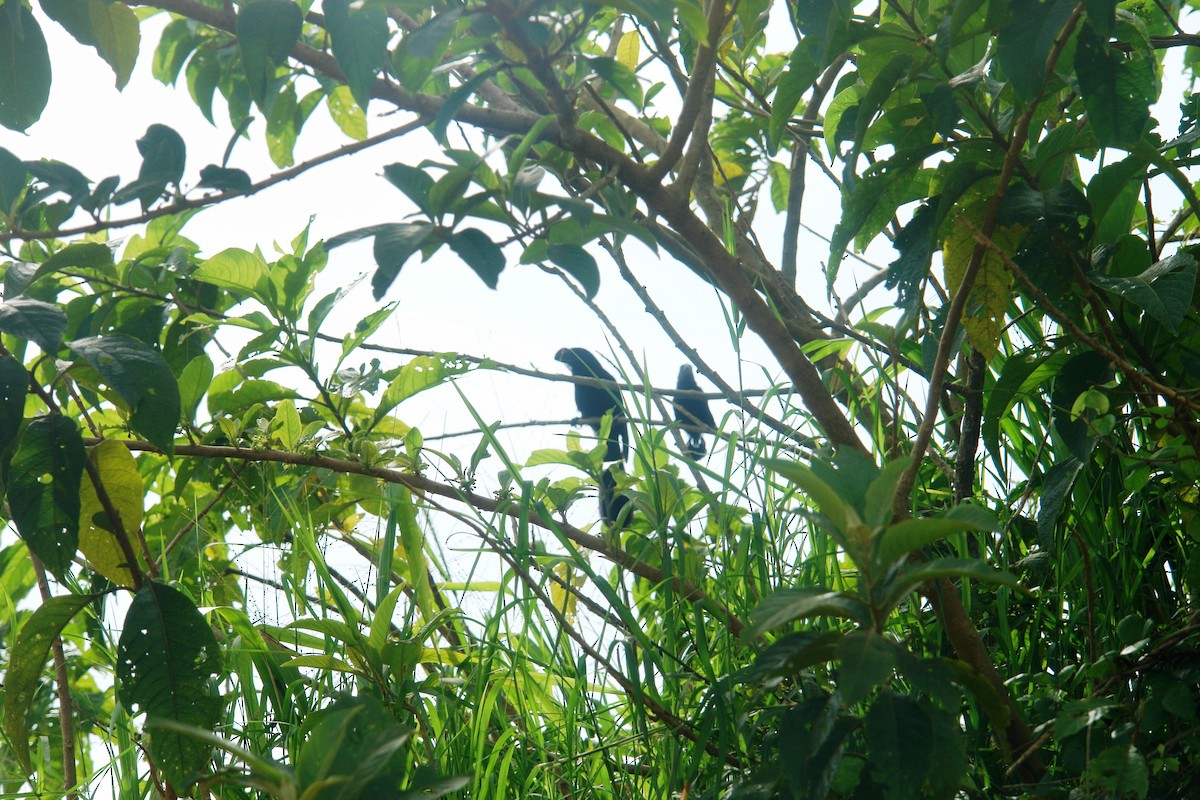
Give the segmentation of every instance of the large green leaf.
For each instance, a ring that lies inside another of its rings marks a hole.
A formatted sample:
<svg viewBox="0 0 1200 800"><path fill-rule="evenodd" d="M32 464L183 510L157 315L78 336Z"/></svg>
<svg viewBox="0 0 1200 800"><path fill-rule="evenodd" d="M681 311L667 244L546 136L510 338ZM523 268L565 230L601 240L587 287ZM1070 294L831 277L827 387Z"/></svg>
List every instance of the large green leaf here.
<svg viewBox="0 0 1200 800"><path fill-rule="evenodd" d="M1197 265L1194 256L1181 251L1166 259L1157 262L1135 277L1113 277L1097 274L1088 275L1092 283L1118 295L1144 310L1149 315L1175 333L1191 306L1197 275Z"/></svg>
<svg viewBox="0 0 1200 800"><path fill-rule="evenodd" d="M434 226L428 223L397 223L380 226L375 236L373 250L377 269L372 279L373 294L376 300L381 299L398 275L405 262L428 240L435 230Z"/></svg>
<svg viewBox="0 0 1200 800"><path fill-rule="evenodd" d="M1128 146L1141 139L1150 121L1150 105L1158 98L1158 85L1155 60L1151 54L1135 50L1126 57L1109 47L1107 39L1086 24L1080 32L1075 52L1075 68L1080 92L1088 112L1087 119L1101 145Z"/></svg>
<svg viewBox="0 0 1200 800"><path fill-rule="evenodd" d="M56 354L61 345L61 338L66 328L67 322L66 314L55 305L24 297L17 297L0 304L0 331L35 343L48 355Z"/></svg>
<svg viewBox="0 0 1200 800"><path fill-rule="evenodd" d="M135 596L124 619L123 631L118 644L116 669L118 698L132 713L145 713L148 718L162 717L211 731L220 718L223 703L213 682L220 673L221 651L208 623L191 600L176 589L157 583L147 583ZM212 748L210 744L172 730L156 730L151 737L150 752L152 759L172 784L185 787L206 770Z"/></svg>
<svg viewBox="0 0 1200 800"><path fill-rule="evenodd" d="M138 55L140 40L140 30L138 18L128 6L122 3L103 0L39 0L43 11L67 30L81 44L92 46L114 71L117 89L121 89L127 84ZM179 20L183 25L182 30L187 31L185 20Z"/></svg>
<svg viewBox="0 0 1200 800"><path fill-rule="evenodd" d="M277 68L285 62L300 36L302 28L302 11L298 5L288 0L255 0L242 8L238 16L236 30L243 64L252 99L262 110L267 110L276 80Z"/></svg>
<svg viewBox="0 0 1200 800"><path fill-rule="evenodd" d="M33 771L29 755L30 713L40 678L54 640L68 623L84 608L96 598L92 595L64 595L49 599L40 605L22 626L9 654L4 683L4 729L13 753L27 774Z"/></svg>
<svg viewBox="0 0 1200 800"><path fill-rule="evenodd" d="M876 699L865 717L863 731L869 761L877 781L884 785L883 800L914 800L922 796L922 789L929 773L931 759L929 744L932 733L929 716L915 699L892 692L885 692Z"/></svg>
<svg viewBox="0 0 1200 800"><path fill-rule="evenodd" d="M264 298L264 288L268 267L261 255L236 248L227 248L201 263L193 275L197 279L217 286L253 296L259 299Z"/></svg>
<svg viewBox="0 0 1200 800"><path fill-rule="evenodd" d="M322 5L332 44L333 53L346 78L355 100L363 109L367 108L376 79L386 60L388 37L387 15L382 5L353 2L349 0L325 0Z"/></svg>
<svg viewBox="0 0 1200 800"><path fill-rule="evenodd" d="M0 358L0 455L8 453L14 447L23 419L26 397L29 387L29 377L23 365L9 354L2 354Z"/></svg>
<svg viewBox="0 0 1200 800"><path fill-rule="evenodd" d="M866 698L872 689L883 684L891 678L896 662L896 645L891 640L869 628L849 632L837 646L837 655L841 662L841 667L838 673L838 689L847 704L852 705Z"/></svg>
<svg viewBox="0 0 1200 800"><path fill-rule="evenodd" d="M752 612L750 625L743 636L748 640L771 629L787 624L796 620L819 616L849 619L864 624L870 624L869 609L855 596L845 592L836 592L820 587L811 586L779 590L766 597Z"/></svg>
<svg viewBox="0 0 1200 800"><path fill-rule="evenodd" d="M7 491L9 509L18 532L29 548L57 576L65 575L77 550L81 482L86 456L84 445L75 422L59 414L35 418L25 427L12 460Z"/></svg>
<svg viewBox="0 0 1200 800"><path fill-rule="evenodd" d="M138 339L122 334L115 333L102 336L76 340L68 344L71 351L88 362L130 408L129 421L132 427L165 452L172 453L174 432L180 420L181 402L178 384L167 363L157 351Z"/></svg>
<svg viewBox="0 0 1200 800"><path fill-rule="evenodd" d="M24 3L12 0L0 6L0 125L16 131L24 131L38 120L48 101L51 79L51 65L45 39L36 19Z"/></svg>
<svg viewBox="0 0 1200 800"><path fill-rule="evenodd" d="M996 59L1017 95L1026 102L1034 100L1047 78L1046 69L1047 59L1058 37L1076 4L1074 0L1014 0L1010 4L1010 20L997 34Z"/></svg>
<svg viewBox="0 0 1200 800"><path fill-rule="evenodd" d="M939 517L904 520L886 528L880 536L877 547L877 565L884 570L909 553L952 535L968 531L994 530L996 526L995 520L978 508L988 519L972 519L967 515L954 516L944 515Z"/></svg>
<svg viewBox="0 0 1200 800"><path fill-rule="evenodd" d="M436 356L416 356L403 366L398 373L387 385L374 412L374 423L378 423L386 414L406 399L426 389L442 384L452 377L463 374L472 369L472 365L453 354L440 354Z"/></svg>
<svg viewBox="0 0 1200 800"><path fill-rule="evenodd" d="M593 256L582 247L571 244L557 244L551 243L547 249L547 258L580 283L586 295L590 298L594 297L599 288L600 278L598 266Z"/></svg>
<svg viewBox="0 0 1200 800"><path fill-rule="evenodd" d="M454 32L455 27L463 12L456 8L434 16L419 28L404 35L392 55L392 65L401 84L411 92L420 91L431 72L440 62Z"/></svg>
<svg viewBox="0 0 1200 800"><path fill-rule="evenodd" d="M0 147L0 218L5 218L11 213L16 202L25 188L29 173L28 168L24 162L7 149Z"/></svg>
<svg viewBox="0 0 1200 800"><path fill-rule="evenodd" d="M455 232L446 240L449 246L484 282L490 288L495 289L500 275L505 266L505 259L502 250L482 231L475 228L466 228Z"/></svg>

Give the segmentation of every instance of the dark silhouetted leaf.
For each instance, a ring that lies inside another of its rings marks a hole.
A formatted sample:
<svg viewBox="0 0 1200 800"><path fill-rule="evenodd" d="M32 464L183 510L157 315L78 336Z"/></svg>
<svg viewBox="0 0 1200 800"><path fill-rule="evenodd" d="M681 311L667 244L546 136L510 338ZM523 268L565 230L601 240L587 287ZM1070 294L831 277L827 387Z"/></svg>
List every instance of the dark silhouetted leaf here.
<svg viewBox="0 0 1200 800"><path fill-rule="evenodd" d="M452 250L492 289L496 288L499 276L505 267L505 260L502 250L486 234L475 228L467 228L454 233L447 241Z"/></svg>
<svg viewBox="0 0 1200 800"><path fill-rule="evenodd" d="M377 267L376 271L372 278L373 295L377 300L381 298L396 278L404 264L429 238L435 229L433 225L426 223L396 223L382 226L375 236L373 251Z"/></svg>
<svg viewBox="0 0 1200 800"><path fill-rule="evenodd" d="M140 340L123 334L110 334L103 336L76 340L68 344L72 352L86 360L130 408L129 422L134 429L165 452L172 453L174 433L180 419L181 402L178 385L168 365L158 352Z"/></svg>
<svg viewBox="0 0 1200 800"><path fill-rule="evenodd" d="M0 331L34 342L46 353L52 355L58 351L67 323L67 315L55 305L24 297L16 297L11 300L0 304Z"/></svg>
<svg viewBox="0 0 1200 800"><path fill-rule="evenodd" d="M117 653L117 690L120 701L132 711L191 725L210 731L220 719L222 702L215 689L214 680L220 672L221 651L209 625L191 600L174 588L159 583L148 583L137 593L126 615ZM178 786L187 786L206 769L211 751L210 744L173 731L156 729L151 738L150 751L153 760L172 783Z"/></svg>
<svg viewBox="0 0 1200 800"><path fill-rule="evenodd" d="M18 532L29 548L57 576L64 576L77 550L81 479L87 454L75 422L59 415L37 417L28 424L22 434L11 464L7 494L10 511Z"/></svg>
<svg viewBox="0 0 1200 800"><path fill-rule="evenodd" d="M16 131L24 131L38 120L47 103L51 82L51 66L46 43L40 27L30 10L23 3L14 1L3 4L0 10L0 125Z"/></svg>
<svg viewBox="0 0 1200 800"><path fill-rule="evenodd" d="M238 16L236 30L243 64L252 98L260 109L267 110L275 81L277 68L285 62L299 38L302 28L302 12L298 5L288 0L255 0L242 8Z"/></svg>
<svg viewBox="0 0 1200 800"><path fill-rule="evenodd" d="M388 35L386 10L378 4L352 3L348 0L325 0L323 7L334 55L346 78L355 101L366 110L378 73L386 62Z"/></svg>

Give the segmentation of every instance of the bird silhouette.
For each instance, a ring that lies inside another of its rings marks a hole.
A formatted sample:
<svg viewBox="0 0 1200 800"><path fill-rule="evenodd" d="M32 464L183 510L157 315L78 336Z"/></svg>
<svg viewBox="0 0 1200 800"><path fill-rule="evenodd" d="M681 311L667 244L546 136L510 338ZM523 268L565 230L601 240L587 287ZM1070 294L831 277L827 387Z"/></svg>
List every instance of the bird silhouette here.
<svg viewBox="0 0 1200 800"><path fill-rule="evenodd" d="M698 459L704 456L707 451L703 433L714 432L716 425L708 402L705 398L676 396L673 402L676 420L681 426L687 437L686 454L693 459ZM695 379L691 365L684 364L679 370L676 389L683 391L701 391Z"/></svg>
<svg viewBox="0 0 1200 800"><path fill-rule="evenodd" d="M599 434L601 417L610 412L613 418L609 433L604 461L622 460L628 455L629 437L624 408L620 396L619 390L614 387L610 389L580 384L575 384L575 400L581 418ZM561 348L554 359L565 364L574 376L594 378L615 382L614 378L599 362L594 354L583 348Z"/></svg>

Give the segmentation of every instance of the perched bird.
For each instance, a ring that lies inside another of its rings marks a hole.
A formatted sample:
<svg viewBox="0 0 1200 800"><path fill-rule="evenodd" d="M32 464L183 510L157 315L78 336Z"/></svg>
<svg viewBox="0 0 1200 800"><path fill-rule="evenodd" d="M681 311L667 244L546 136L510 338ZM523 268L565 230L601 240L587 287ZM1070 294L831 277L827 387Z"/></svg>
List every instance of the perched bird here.
<svg viewBox="0 0 1200 800"><path fill-rule="evenodd" d="M629 437L624 408L618 390L580 384L575 385L575 397L581 420L588 420L587 424L599 433L601 418L611 410L613 418L609 433L604 461L622 460L628 455ZM608 381L615 381L612 375L602 367L594 354L584 348L561 348L554 358L567 365L574 376L595 378Z"/></svg>
<svg viewBox="0 0 1200 800"><path fill-rule="evenodd" d="M628 506L630 501L627 495L616 493L616 480L613 474L613 467L609 466L602 471L599 492L601 519L605 525L612 525L620 519L624 510Z"/></svg>
<svg viewBox="0 0 1200 800"><path fill-rule="evenodd" d="M677 396L673 401L676 421L680 423L687 436L686 452L689 457L696 459L703 457L707 451L703 433L713 432L716 426L708 401L702 398ZM686 364L680 367L677 382L677 389L683 391L701 391L694 377L692 367Z"/></svg>

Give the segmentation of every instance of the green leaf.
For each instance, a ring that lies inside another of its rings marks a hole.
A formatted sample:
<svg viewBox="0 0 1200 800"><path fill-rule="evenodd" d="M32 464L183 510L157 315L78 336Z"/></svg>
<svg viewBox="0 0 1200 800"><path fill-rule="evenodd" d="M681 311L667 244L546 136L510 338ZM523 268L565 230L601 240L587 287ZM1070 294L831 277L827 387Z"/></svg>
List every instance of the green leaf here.
<svg viewBox="0 0 1200 800"><path fill-rule="evenodd" d="M1084 786L1103 788L1108 796L1118 798L1126 798L1132 795L1139 800L1146 798L1149 791L1149 770L1144 757L1133 744L1109 747L1091 760L1088 764L1083 776Z"/></svg>
<svg viewBox="0 0 1200 800"><path fill-rule="evenodd" d="M260 255L237 248L228 248L201 263L193 274L195 279L237 292L261 298L265 285L268 269L266 262Z"/></svg>
<svg viewBox="0 0 1200 800"><path fill-rule="evenodd" d="M341 699L317 719L296 758L297 795L313 800L337 800L345 798L394 796L407 768L403 758L399 755L412 730L401 727L378 700L369 695Z"/></svg>
<svg viewBox="0 0 1200 800"><path fill-rule="evenodd" d="M82 438L74 421L59 415L39 417L29 422L22 434L11 463L7 493L10 514L19 534L33 553L39 557L50 571L61 578L67 573L77 549L81 482L86 456Z"/></svg>
<svg viewBox="0 0 1200 800"><path fill-rule="evenodd" d="M1083 463L1079 458L1071 456L1055 464L1047 470L1043 479L1037 523L1039 540L1043 543L1046 550L1052 552L1055 539L1054 531L1060 511L1083 467Z"/></svg>
<svg viewBox="0 0 1200 800"><path fill-rule="evenodd" d="M644 94L637 77L633 70L616 60L608 57L590 57L587 61L591 69L613 87L623 97L629 100L639 109L644 106Z"/></svg>
<svg viewBox="0 0 1200 800"><path fill-rule="evenodd" d="M16 297L0 304L0 331L35 343L48 355L56 354L61 345L61 338L66 329L67 323L66 314L55 305L24 297Z"/></svg>
<svg viewBox="0 0 1200 800"><path fill-rule="evenodd" d="M269 154L274 164L279 167L288 167L294 163L294 148L300 127L297 123L299 105L294 84L289 83L272 99L267 116L266 136Z"/></svg>
<svg viewBox="0 0 1200 800"><path fill-rule="evenodd" d="M24 162L7 149L0 148L0 218L7 218L11 213L17 201L28 183L29 171Z"/></svg>
<svg viewBox="0 0 1200 800"><path fill-rule="evenodd" d="M180 72L201 41L195 32L195 22L185 18L176 18L164 28L154 52L151 68L152 74L156 79L165 85L172 86L176 83Z"/></svg>
<svg viewBox="0 0 1200 800"><path fill-rule="evenodd" d="M861 629L847 633L837 647L837 656L842 662L837 678L838 689L847 705L855 704L866 698L872 689L885 684L892 676L896 661L896 646L892 641L870 629Z"/></svg>
<svg viewBox="0 0 1200 800"><path fill-rule="evenodd" d="M1153 55L1136 50L1126 56L1110 49L1107 39L1086 24L1079 33L1075 54L1075 69L1079 87L1087 112L1087 120L1102 146L1127 146L1141 139L1150 121L1149 107L1157 98L1159 88L1156 75L1156 63Z"/></svg>
<svg viewBox="0 0 1200 800"><path fill-rule="evenodd" d="M353 139L361 141L367 137L368 132L366 116L362 108L357 105L349 88L345 86L339 85L331 90L326 99L326 105L332 119L342 132Z"/></svg>
<svg viewBox="0 0 1200 800"><path fill-rule="evenodd" d="M1073 0L1013 0L1010 5L1010 20L997 34L996 60L1020 99L1028 103L1035 98L1046 80L1046 63L1054 44L1076 4Z"/></svg>
<svg viewBox="0 0 1200 800"><path fill-rule="evenodd" d="M217 376L208 396L207 404L210 415L217 417L228 415L259 403L267 403L289 399L303 399L295 390L268 380L245 380L235 389L218 388L217 382L222 381L222 376Z"/></svg>
<svg viewBox="0 0 1200 800"><path fill-rule="evenodd" d="M242 8L237 18L236 33L251 97L261 110L267 111L274 92L277 68L285 62L300 37L303 21L300 6L288 0L255 0Z"/></svg>
<svg viewBox="0 0 1200 800"><path fill-rule="evenodd" d="M409 585L415 590L418 607L426 620L433 619L437 613L436 601L430 585L425 552L426 533L418 523L411 492L407 488L399 487L399 498L393 507L391 513L396 514L398 526L401 536L401 543L406 557Z"/></svg>
<svg viewBox="0 0 1200 800"><path fill-rule="evenodd" d="M795 47L789 59L786 70L777 83L775 94L772 102L767 141L768 153L774 154L779 148L785 129L802 97L819 74L819 69L809 52L810 48L807 39ZM777 204L777 210L783 210Z"/></svg>
<svg viewBox="0 0 1200 800"><path fill-rule="evenodd" d="M872 480L866 491L864 512L866 525L873 531L883 526L892 518L894 502L900 480L910 461L906 459L898 459L887 464L880 471L878 476Z"/></svg>
<svg viewBox="0 0 1200 800"><path fill-rule="evenodd" d="M131 547L142 526L145 487L135 459L127 447L117 440L107 439L91 449L89 457L112 505L119 515L121 524ZM119 586L134 587L134 580L126 555L117 538L117 527L110 518L91 479L82 481L80 503L79 549L95 570Z"/></svg>
<svg viewBox="0 0 1200 800"><path fill-rule="evenodd" d="M429 193L434 185L434 180L422 169L402 163L394 163L384 167L384 176L387 181L402 191L409 200L413 202L422 213L428 216L433 216L432 211L428 204Z"/></svg>
<svg viewBox="0 0 1200 800"><path fill-rule="evenodd" d="M1181 251L1168 258L1157 262L1135 277L1114 277L1098 274L1089 275L1090 282L1127 300L1142 309L1149 315L1175 333L1191 306L1197 275L1197 266L1194 256Z"/></svg>
<svg viewBox="0 0 1200 800"><path fill-rule="evenodd" d="M434 138L444 146L448 146L446 132L448 127L460 110L468 101L480 85L491 78L491 70L474 76L453 90L444 100L431 127Z"/></svg>
<svg viewBox="0 0 1200 800"><path fill-rule="evenodd" d="M878 539L877 563L880 568L886 569L909 553L952 535L968 531L995 530L995 520L989 520L987 524L980 524L979 520L944 515L939 517L904 520L886 528Z"/></svg>
<svg viewBox="0 0 1200 800"><path fill-rule="evenodd" d="M1105 38L1111 37L1115 26L1115 11L1119 0L1084 0L1084 4L1087 10L1087 19L1089 24Z"/></svg>
<svg viewBox="0 0 1200 800"><path fill-rule="evenodd" d="M45 39L38 23L24 3L13 0L0 6L0 124L9 129L23 132L39 119L48 101L51 79L51 65Z"/></svg>
<svg viewBox="0 0 1200 800"><path fill-rule="evenodd" d="M333 53L359 106L366 110L378 74L386 62L388 37L388 24L386 11L381 5L356 2L352 4L349 0L325 0L322 5L331 41Z"/></svg>
<svg viewBox="0 0 1200 800"><path fill-rule="evenodd" d="M838 531L845 535L852 527L861 524L857 513L831 486L816 475L813 470L799 463L777 460L768 460L766 466L782 475L797 486L811 498L821 513L830 520Z"/></svg>
<svg viewBox="0 0 1200 800"><path fill-rule="evenodd" d="M191 425L194 421L199 404L212 382L214 375L214 365L207 355L201 354L192 359L185 367L179 376L179 383L181 406L181 422L185 425Z"/></svg>
<svg viewBox="0 0 1200 800"><path fill-rule="evenodd" d="M23 365L9 354L2 354L0 358L0 456L8 454L15 444L23 421L26 396L29 389L29 377ZM4 471L0 466L0 476Z"/></svg>
<svg viewBox="0 0 1200 800"><path fill-rule="evenodd" d="M491 289L497 288L498 278L505 266L505 260L502 250L481 230L474 228L467 228L453 233L446 241L449 246L484 282Z"/></svg>
<svg viewBox="0 0 1200 800"><path fill-rule="evenodd" d="M381 299L398 275L405 262L428 240L435 230L434 225L427 223L395 223L380 226L375 236L373 251L377 269L372 278L373 297L377 300Z"/></svg>
<svg viewBox="0 0 1200 800"><path fill-rule="evenodd" d="M402 86L412 93L422 89L431 72L439 63L454 33L455 27L462 14L462 10L455 8L435 16L419 28L404 35L392 56L392 65Z"/></svg>
<svg viewBox="0 0 1200 800"><path fill-rule="evenodd" d="M29 754L30 712L39 682L54 640L78 613L96 599L96 595L64 595L51 598L38 606L22 626L9 655L4 684L4 729L13 752L26 774L32 774L33 770Z"/></svg>
<svg viewBox="0 0 1200 800"><path fill-rule="evenodd" d="M887 787L882 796L886 800L915 800L921 796L931 763L929 743L932 733L929 716L915 699L886 691L877 698L864 718L863 732L868 758L877 781Z"/></svg>
<svg viewBox="0 0 1200 800"><path fill-rule="evenodd" d="M743 638L748 641L767 631L794 621L816 616L842 618L868 624L870 620L869 610L857 597L845 592L836 592L820 587L811 586L778 590L767 597L751 613L751 623L747 628Z"/></svg>
<svg viewBox="0 0 1200 800"><path fill-rule="evenodd" d="M986 583L1007 585L1015 588L1019 587L1018 579L1012 573L994 569L985 562L973 559L961 559L943 558L905 566L894 578L888 588L888 596L882 605L889 609L903 600L909 593L922 584L943 578L967 578Z"/></svg>
<svg viewBox="0 0 1200 800"><path fill-rule="evenodd" d="M451 378L465 373L472 369L472 365L453 354L441 354L437 356L416 356L401 368L399 374L391 380L385 389L375 410L373 424L377 424L389 412L403 401L422 391L445 382Z"/></svg>
<svg viewBox="0 0 1200 800"><path fill-rule="evenodd" d="M148 718L161 717L211 731L220 719L223 703L215 689L215 679L220 675L221 651L208 623L190 599L175 589L159 583L147 583L135 596L125 617L117 652L116 672L118 699L133 713L145 713ZM150 756L172 785L184 788L207 770L212 747L192 737L172 731L158 730L151 737Z"/></svg>
<svg viewBox="0 0 1200 800"><path fill-rule="evenodd" d="M168 365L159 353L144 342L124 334L115 333L102 336L76 340L68 344L71 351L88 362L130 408L129 422L134 429L167 454L172 454L174 433L180 421L181 403L178 384Z"/></svg>
<svg viewBox="0 0 1200 800"><path fill-rule="evenodd" d="M285 399L276 406L275 413L270 425L270 430L278 439L283 449L291 451L297 447L303 431L301 420L293 400Z"/></svg>
<svg viewBox="0 0 1200 800"><path fill-rule="evenodd" d="M113 69L117 89L124 89L130 78L139 53L140 39L140 27L138 17L127 5L117 2L108 3L103 0L88 0L88 9L96 39L95 48L100 55Z"/></svg>
<svg viewBox="0 0 1200 800"><path fill-rule="evenodd" d="M548 246L546 255L548 259L580 283L588 298L593 298L598 291L600 279L598 266L593 256L580 246L569 244L552 244Z"/></svg>

